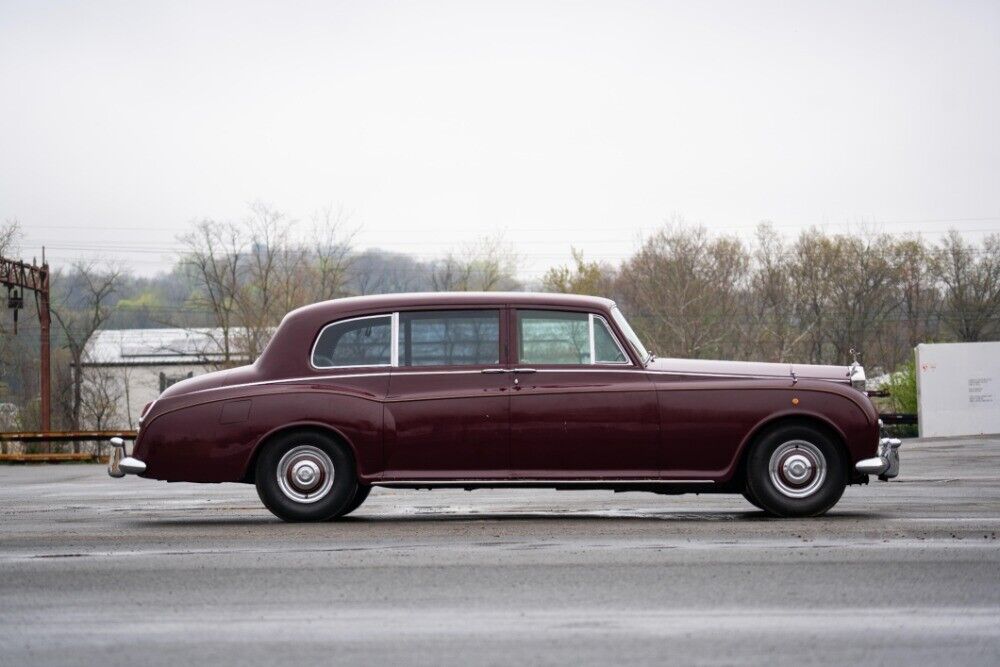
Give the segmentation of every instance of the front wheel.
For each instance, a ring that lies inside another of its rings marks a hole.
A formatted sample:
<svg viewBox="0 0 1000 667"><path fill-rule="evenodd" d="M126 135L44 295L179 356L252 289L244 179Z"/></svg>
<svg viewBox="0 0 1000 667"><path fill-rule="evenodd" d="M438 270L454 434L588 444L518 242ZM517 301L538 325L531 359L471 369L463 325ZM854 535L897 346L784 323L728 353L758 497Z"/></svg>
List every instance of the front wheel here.
<svg viewBox="0 0 1000 667"><path fill-rule="evenodd" d="M769 430L755 442L747 460L747 493L754 504L772 515L784 517L808 517L822 515L838 502L846 486L846 464L837 446L829 437L819 430L807 425L789 424Z"/></svg>
<svg viewBox="0 0 1000 667"><path fill-rule="evenodd" d="M326 520L342 512L354 498L358 487L352 458L348 450L336 440L323 432L309 430L281 434L266 444L256 463L255 477L258 494L267 508L282 520L295 522Z"/></svg>

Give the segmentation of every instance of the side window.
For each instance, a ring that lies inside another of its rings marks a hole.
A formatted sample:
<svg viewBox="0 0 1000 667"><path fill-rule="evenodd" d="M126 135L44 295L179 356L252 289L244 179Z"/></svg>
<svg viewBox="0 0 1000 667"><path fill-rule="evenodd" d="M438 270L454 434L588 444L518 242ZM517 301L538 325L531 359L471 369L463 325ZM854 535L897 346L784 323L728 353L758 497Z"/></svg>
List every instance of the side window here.
<svg viewBox="0 0 1000 667"><path fill-rule="evenodd" d="M312 352L312 365L318 368L356 366L389 365L391 361L391 316L384 315L347 320L327 325L321 332Z"/></svg>
<svg viewBox="0 0 1000 667"><path fill-rule="evenodd" d="M595 363L626 364L630 363L604 318L598 315L569 312L533 310L518 310L519 363L533 364L588 365Z"/></svg>
<svg viewBox="0 0 1000 667"><path fill-rule="evenodd" d="M489 365L500 363L500 312L496 310L447 310L420 312L399 312L398 362L400 366Z"/></svg>
<svg viewBox="0 0 1000 667"><path fill-rule="evenodd" d="M519 362L529 364L590 364L589 316L585 313L529 310L519 310L517 318L518 324Z"/></svg>
<svg viewBox="0 0 1000 667"><path fill-rule="evenodd" d="M592 315L594 324L594 346L596 363L614 363L618 364L629 363L627 358L617 342L609 328L607 322L601 317Z"/></svg>

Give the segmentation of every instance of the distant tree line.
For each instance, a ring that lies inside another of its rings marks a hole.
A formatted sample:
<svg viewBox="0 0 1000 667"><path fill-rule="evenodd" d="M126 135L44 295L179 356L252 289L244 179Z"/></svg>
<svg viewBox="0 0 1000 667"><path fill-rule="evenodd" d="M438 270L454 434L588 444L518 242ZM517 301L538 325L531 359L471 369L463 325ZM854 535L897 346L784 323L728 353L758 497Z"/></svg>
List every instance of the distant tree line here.
<svg viewBox="0 0 1000 667"><path fill-rule="evenodd" d="M528 289L607 296L615 299L650 348L659 356L748 359L790 362L845 364L855 349L871 374L880 369L891 371L912 358L912 347L921 342L997 340L1000 336L1000 235L994 234L975 244L954 231L933 242L916 235L826 233L812 228L788 240L766 223L759 226L751 242L673 220L645 238L635 253L619 263L590 260L574 249L571 264L550 269L539 282L519 279L517 254L501 235L488 237L431 260L377 249L359 250L354 246L355 230L341 211L325 211L305 223L295 222L274 208L258 203L239 221L199 220L178 238L183 249L171 270L153 277L136 277L119 264L87 262L53 268L53 383L56 426L70 428L109 426L116 422L115 404L122 400L96 370L88 377L71 371L84 361L86 342L98 328L211 327L220 330L219 345L227 354L239 349L256 358L285 313L301 305L344 296L411 291L521 290ZM18 428L37 426L37 320L29 297L17 337L11 335L8 319L0 318L0 402L18 406ZM0 228L0 252L16 252L19 225L10 222Z"/></svg>
<svg viewBox="0 0 1000 667"><path fill-rule="evenodd" d="M660 356L749 359L789 362L847 364L854 349L869 367L891 370L911 358L914 346L922 342L997 340L1000 335L1000 235L994 234L975 245L953 230L935 244L917 235L825 233L812 228L788 242L767 223L759 226L752 244L733 236L711 235L705 228L673 223L646 238L637 252L618 266L588 260L574 250L574 264L549 270L542 282L542 290L612 296L629 317L640 336Z"/></svg>

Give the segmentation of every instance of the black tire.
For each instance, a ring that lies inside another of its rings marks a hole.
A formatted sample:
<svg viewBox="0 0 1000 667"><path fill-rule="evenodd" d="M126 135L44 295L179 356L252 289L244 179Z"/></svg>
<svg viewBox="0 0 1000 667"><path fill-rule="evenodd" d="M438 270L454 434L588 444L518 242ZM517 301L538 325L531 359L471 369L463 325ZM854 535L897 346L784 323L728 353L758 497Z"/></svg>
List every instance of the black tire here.
<svg viewBox="0 0 1000 667"><path fill-rule="evenodd" d="M330 435L318 430L301 430L278 435L265 445L256 462L255 478L258 494L265 506L279 518L291 522L324 521L336 515L351 503L358 489L353 458L347 448ZM286 471L279 482L279 469Z"/></svg>
<svg viewBox="0 0 1000 667"><path fill-rule="evenodd" d="M846 462L837 444L821 430L805 424L790 423L771 429L758 438L749 454L746 467L748 500L770 514L781 517L809 517L822 515L835 505L842 495L847 483Z"/></svg>
<svg viewBox="0 0 1000 667"><path fill-rule="evenodd" d="M340 511L334 514L330 519L333 520L346 516L360 507L367 498L372 488L370 485L363 485L359 484L352 500Z"/></svg>

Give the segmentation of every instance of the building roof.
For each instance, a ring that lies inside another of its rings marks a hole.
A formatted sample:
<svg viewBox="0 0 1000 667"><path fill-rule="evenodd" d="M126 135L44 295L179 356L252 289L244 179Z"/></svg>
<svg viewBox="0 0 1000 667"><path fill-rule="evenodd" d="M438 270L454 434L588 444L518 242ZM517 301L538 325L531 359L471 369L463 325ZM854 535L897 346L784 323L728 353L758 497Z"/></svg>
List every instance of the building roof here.
<svg viewBox="0 0 1000 667"><path fill-rule="evenodd" d="M104 329L96 331L86 344L83 365L159 365L182 364L207 364L225 361L222 349L222 330L217 328L162 328L158 329ZM237 361L246 361L246 355L242 351L240 343L243 333L242 329L230 331L231 359Z"/></svg>

